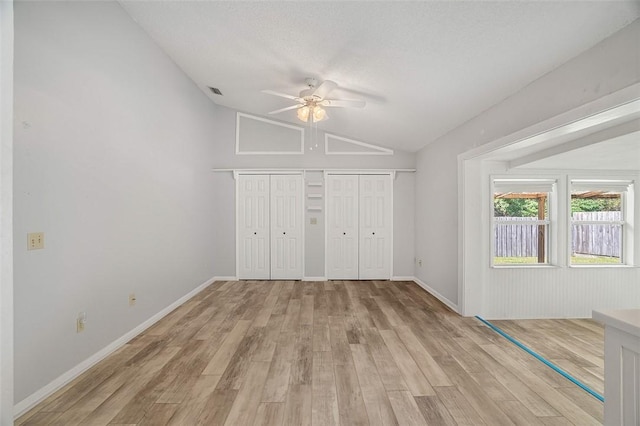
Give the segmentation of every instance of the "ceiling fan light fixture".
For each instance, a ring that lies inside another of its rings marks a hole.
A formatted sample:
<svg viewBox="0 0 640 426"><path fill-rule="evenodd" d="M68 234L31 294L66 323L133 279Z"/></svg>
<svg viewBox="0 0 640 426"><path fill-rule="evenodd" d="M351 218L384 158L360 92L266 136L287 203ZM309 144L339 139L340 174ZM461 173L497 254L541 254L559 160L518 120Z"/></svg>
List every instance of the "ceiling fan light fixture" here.
<svg viewBox="0 0 640 426"><path fill-rule="evenodd" d="M321 121L327 118L326 112L322 107L318 106L316 106L313 110L313 120L316 122Z"/></svg>
<svg viewBox="0 0 640 426"><path fill-rule="evenodd" d="M318 105L308 104L304 105L297 109L297 116L300 120L304 122L308 122L311 117L311 122L318 122L328 118L325 109Z"/></svg>
<svg viewBox="0 0 640 426"><path fill-rule="evenodd" d="M305 105L297 109L297 115L300 120L304 122L307 122L309 117L310 110L309 106Z"/></svg>

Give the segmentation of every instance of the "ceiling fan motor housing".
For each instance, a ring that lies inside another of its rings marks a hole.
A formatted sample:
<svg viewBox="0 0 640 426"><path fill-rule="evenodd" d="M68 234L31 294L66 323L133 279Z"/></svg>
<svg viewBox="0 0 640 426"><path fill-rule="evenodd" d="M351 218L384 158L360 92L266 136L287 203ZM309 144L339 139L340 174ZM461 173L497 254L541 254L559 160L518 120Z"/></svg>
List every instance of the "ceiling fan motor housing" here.
<svg viewBox="0 0 640 426"><path fill-rule="evenodd" d="M320 101L321 97L317 95L314 94L315 88L311 87L312 88L306 89L301 91L299 95L300 98L303 99L308 102L315 101Z"/></svg>

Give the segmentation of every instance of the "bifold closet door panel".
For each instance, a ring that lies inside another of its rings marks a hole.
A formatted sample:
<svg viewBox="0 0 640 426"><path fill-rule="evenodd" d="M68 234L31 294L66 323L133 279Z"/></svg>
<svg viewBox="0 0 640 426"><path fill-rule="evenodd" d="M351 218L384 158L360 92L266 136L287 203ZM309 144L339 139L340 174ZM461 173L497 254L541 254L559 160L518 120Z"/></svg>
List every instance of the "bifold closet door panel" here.
<svg viewBox="0 0 640 426"><path fill-rule="evenodd" d="M303 255L303 219L304 215L303 204L303 180L301 175L272 175L270 200L271 208L271 279L301 279L303 275L302 265Z"/></svg>
<svg viewBox="0 0 640 426"><path fill-rule="evenodd" d="M361 175L359 185L359 279L390 279L391 236L392 227L391 206L391 177L387 175Z"/></svg>
<svg viewBox="0 0 640 426"><path fill-rule="evenodd" d="M359 180L357 175L330 175L326 177L327 197L327 244L326 249L327 279L358 279L358 184Z"/></svg>
<svg viewBox="0 0 640 426"><path fill-rule="evenodd" d="M269 176L259 175L238 175L237 227L238 237L238 279L270 279L270 181Z"/></svg>

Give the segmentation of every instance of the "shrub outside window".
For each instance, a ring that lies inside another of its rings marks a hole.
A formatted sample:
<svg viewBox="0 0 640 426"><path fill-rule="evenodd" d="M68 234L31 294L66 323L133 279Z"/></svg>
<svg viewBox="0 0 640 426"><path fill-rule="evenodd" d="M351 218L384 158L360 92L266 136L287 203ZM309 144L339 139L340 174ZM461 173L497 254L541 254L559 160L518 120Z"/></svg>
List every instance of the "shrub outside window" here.
<svg viewBox="0 0 640 426"><path fill-rule="evenodd" d="M555 182L547 180L494 179L493 208L493 265L498 266L549 264L549 243L550 227L549 200Z"/></svg>
<svg viewBox="0 0 640 426"><path fill-rule="evenodd" d="M625 219L625 196L630 185L629 181L589 181L573 180L571 184L571 235L570 239L571 249L571 265L613 265L625 263L624 253L626 229L627 223Z"/></svg>

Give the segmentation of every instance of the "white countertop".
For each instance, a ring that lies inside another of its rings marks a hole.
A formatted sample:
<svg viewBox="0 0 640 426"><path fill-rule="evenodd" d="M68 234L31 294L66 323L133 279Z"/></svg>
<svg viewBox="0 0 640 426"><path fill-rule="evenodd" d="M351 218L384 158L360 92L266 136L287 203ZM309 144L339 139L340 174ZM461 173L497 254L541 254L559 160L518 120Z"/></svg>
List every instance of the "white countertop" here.
<svg viewBox="0 0 640 426"><path fill-rule="evenodd" d="M627 309L625 310L613 310L593 311L593 319L605 325L614 327L639 338L640 338L640 309Z"/></svg>

